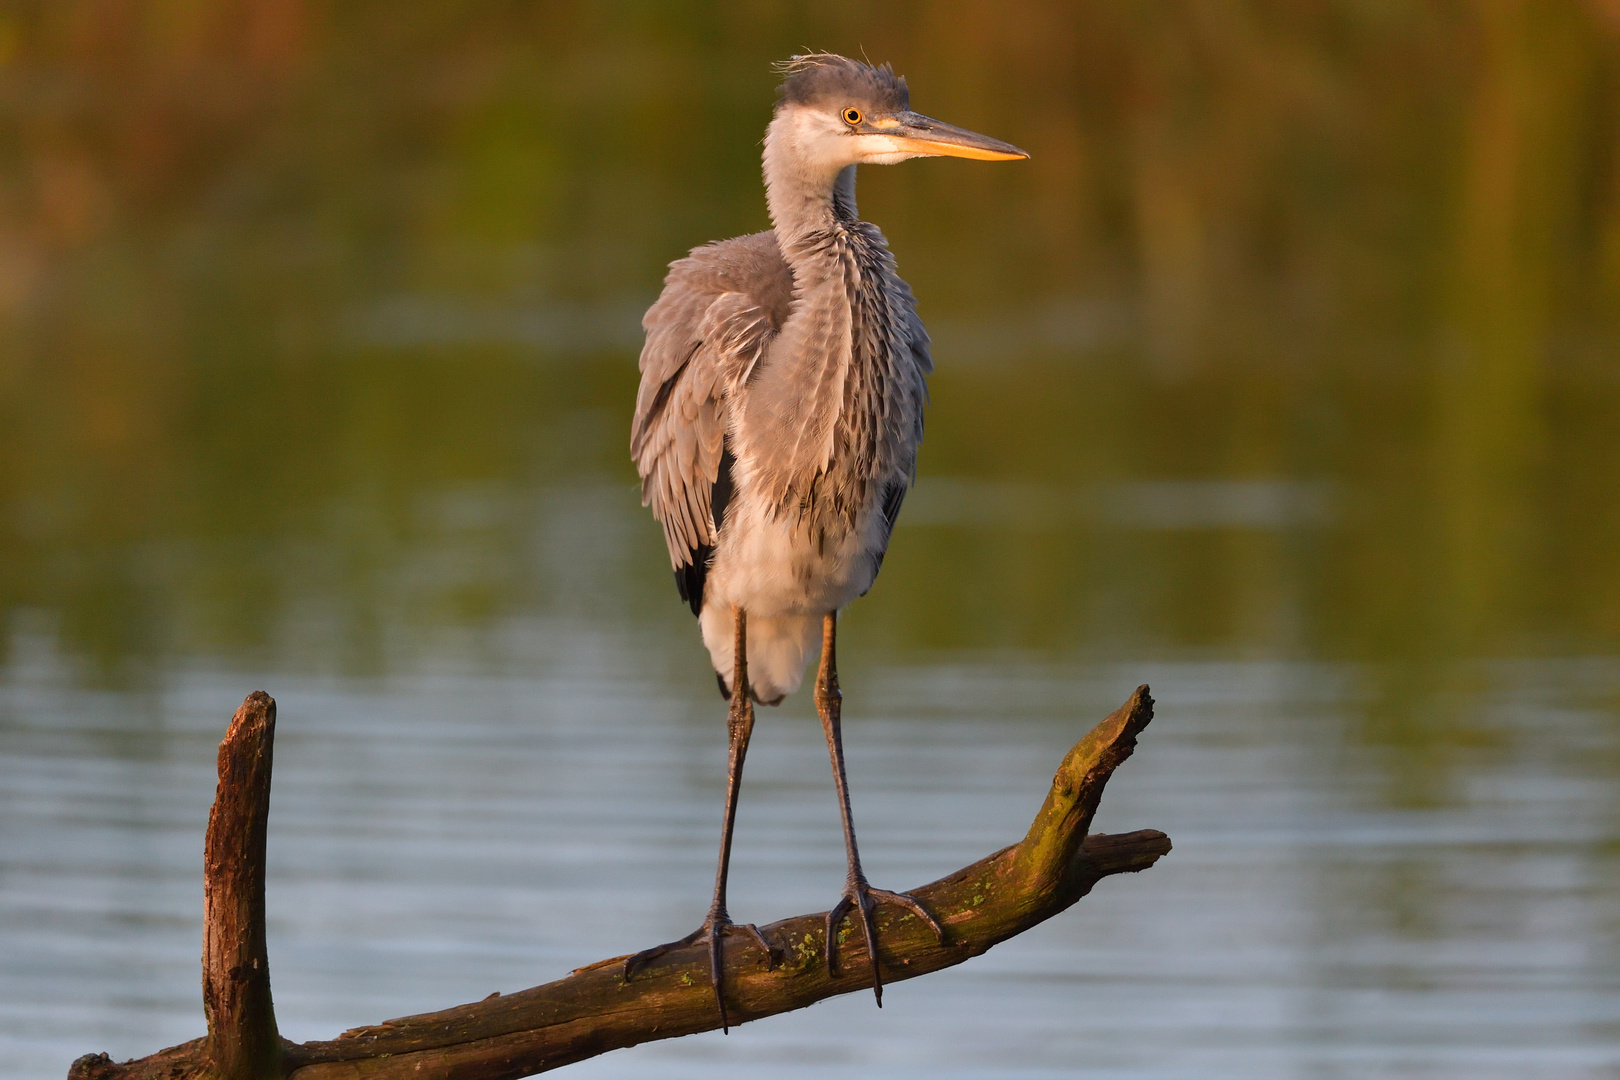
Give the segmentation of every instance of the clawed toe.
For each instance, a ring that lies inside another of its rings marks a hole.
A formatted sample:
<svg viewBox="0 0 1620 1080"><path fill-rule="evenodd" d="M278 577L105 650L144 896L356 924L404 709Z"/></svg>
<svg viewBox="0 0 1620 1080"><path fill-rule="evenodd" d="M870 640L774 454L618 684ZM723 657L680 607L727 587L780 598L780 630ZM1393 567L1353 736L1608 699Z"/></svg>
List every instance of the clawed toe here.
<svg viewBox="0 0 1620 1080"><path fill-rule="evenodd" d="M912 913L933 931L938 941L943 945L945 938L943 927L912 895L869 887L862 879L851 883L827 917L825 939L825 954L829 976L837 976L837 930L845 915L853 911L858 911L871 965L874 992L879 1008L882 1003L882 984L879 964L874 913L878 904L886 903L901 907Z"/></svg>
<svg viewBox="0 0 1620 1080"><path fill-rule="evenodd" d="M670 952L693 944L708 935L710 924L706 922L701 928L680 939L643 950L626 958L622 966L622 977L628 982L640 971L655 960Z"/></svg>
<svg viewBox="0 0 1620 1080"><path fill-rule="evenodd" d="M909 911L932 930L939 944L944 944L945 936L943 928L933 916L912 895L873 888L868 891L875 901L903 907Z"/></svg>
<svg viewBox="0 0 1620 1080"><path fill-rule="evenodd" d="M730 924L731 928L747 933L763 952L767 954L767 970L775 970L779 959L777 951L769 944L755 924L749 923L747 924Z"/></svg>
<svg viewBox="0 0 1620 1080"><path fill-rule="evenodd" d="M626 958L622 966L622 974L626 983L652 962L668 953L691 945L706 943L709 947L711 981L714 991L723 1031L729 1030L729 1019L723 993L723 975L724 969L722 944L727 933L734 930L747 934L767 955L767 970L774 970L779 959L778 954L754 924L736 924L723 915L711 915L699 929L680 939L644 950Z"/></svg>

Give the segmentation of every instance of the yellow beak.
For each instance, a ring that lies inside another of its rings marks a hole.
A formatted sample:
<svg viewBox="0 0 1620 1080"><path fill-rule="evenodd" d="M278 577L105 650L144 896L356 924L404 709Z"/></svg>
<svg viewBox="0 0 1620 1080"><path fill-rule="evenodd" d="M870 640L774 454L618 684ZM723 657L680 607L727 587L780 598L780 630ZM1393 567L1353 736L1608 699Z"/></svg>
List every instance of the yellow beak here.
<svg viewBox="0 0 1620 1080"><path fill-rule="evenodd" d="M1000 161L1028 159L1027 152L1011 144L912 112L904 112L895 117L893 125L873 125L872 132L887 135L900 150L921 155L950 156L979 160Z"/></svg>

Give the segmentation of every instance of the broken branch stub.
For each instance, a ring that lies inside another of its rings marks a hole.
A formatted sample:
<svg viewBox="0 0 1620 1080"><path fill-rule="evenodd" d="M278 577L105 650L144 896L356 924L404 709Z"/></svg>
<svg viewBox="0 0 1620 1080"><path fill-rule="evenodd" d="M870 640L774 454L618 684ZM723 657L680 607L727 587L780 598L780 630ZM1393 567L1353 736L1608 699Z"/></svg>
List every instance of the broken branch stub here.
<svg viewBox="0 0 1620 1080"><path fill-rule="evenodd" d="M205 918L203 965L203 999L208 1028L208 1053L219 1080L268 1080L281 1077L281 1044L274 1015L269 976L265 927L265 862L276 706L269 694L259 691L249 695L237 711L218 750L218 784L205 839L204 880Z"/></svg>

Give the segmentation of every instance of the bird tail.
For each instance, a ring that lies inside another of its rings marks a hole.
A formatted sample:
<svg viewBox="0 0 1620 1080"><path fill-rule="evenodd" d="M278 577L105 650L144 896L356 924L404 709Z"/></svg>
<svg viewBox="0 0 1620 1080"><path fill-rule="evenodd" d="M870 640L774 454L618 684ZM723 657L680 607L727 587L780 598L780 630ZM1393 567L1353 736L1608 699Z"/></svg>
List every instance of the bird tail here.
<svg viewBox="0 0 1620 1080"><path fill-rule="evenodd" d="M801 685L810 655L819 643L821 616L793 614L767 616L749 614L747 623L748 681L755 700L763 704L775 705ZM699 617L702 634L721 684L722 692L729 696L734 669L734 625L730 606L706 606Z"/></svg>

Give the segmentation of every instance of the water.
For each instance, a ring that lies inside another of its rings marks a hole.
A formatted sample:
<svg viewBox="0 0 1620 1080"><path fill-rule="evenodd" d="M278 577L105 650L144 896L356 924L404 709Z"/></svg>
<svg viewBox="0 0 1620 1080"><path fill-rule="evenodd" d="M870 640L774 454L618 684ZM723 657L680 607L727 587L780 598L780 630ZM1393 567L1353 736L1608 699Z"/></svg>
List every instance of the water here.
<svg viewBox="0 0 1620 1080"><path fill-rule="evenodd" d="M1617 749L1608 705L1620 691L1620 664L1602 659L1491 665L1472 704L1491 736L1444 805L1391 809L1379 795L1388 773L1349 737L1367 703L1366 673L1354 667L1259 661L1059 664L966 656L951 662L869 670L848 680L850 773L870 871L879 882L903 887L935 878L1021 836L1064 749L1143 678L1156 686L1157 718L1103 800L1099 829L1165 828L1176 850L1146 874L1107 880L1076 908L959 969L893 987L880 1013L863 994L720 1034L635 1048L575 1067L583 1075L835 1075L847 1069L907 1076L1605 1076L1620 1064L1620 984L1614 909L1616 792L1603 770ZM242 686L266 681L280 701L268 886L272 970L281 1030L296 1040L547 981L579 965L684 933L706 904L723 778L722 709L692 677L676 692L646 669L649 635L602 625L541 623L501 628L529 654L523 675L402 674L370 682L187 669L142 694L76 687L46 639L20 642L0 700L6 833L0 879L4 1076L53 1076L87 1049L131 1057L199 1033L200 852L217 738ZM759 922L827 906L841 882L842 848L819 729L802 702L764 714L750 762L735 856L733 910Z"/></svg>
<svg viewBox="0 0 1620 1080"><path fill-rule="evenodd" d="M1104 799L1099 828L1166 830L1173 854L969 965L892 988L881 1013L860 995L719 1034L636 1048L573 1067L581 1075L1575 1078L1620 1072L1620 453L1620 161L1620 37L1602 4L1201 5L1193 14L1105 4L891 4L878 11L588 3L321 7L294 0L113 6L66 0L0 18L0 495L0 1078L58 1077L81 1052L137 1055L199 1034L200 855L218 737L245 693L263 687L281 702L268 884L272 975L283 1032L298 1039L520 988L692 929L709 897L724 760L722 711L625 453L639 319L669 261L696 243L765 227L756 156L774 82L767 65L808 43L895 61L921 110L1028 147L1029 163L918 162L861 172L861 211L885 229L936 342L927 438L882 578L841 629L853 802L873 879L894 888L934 879L1021 835L1066 747L1146 681L1160 714ZM819 728L801 698L763 715L743 792L732 906L760 922L827 907L841 883L843 855Z"/></svg>

